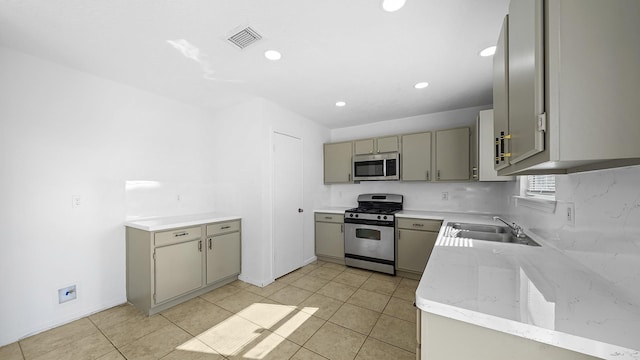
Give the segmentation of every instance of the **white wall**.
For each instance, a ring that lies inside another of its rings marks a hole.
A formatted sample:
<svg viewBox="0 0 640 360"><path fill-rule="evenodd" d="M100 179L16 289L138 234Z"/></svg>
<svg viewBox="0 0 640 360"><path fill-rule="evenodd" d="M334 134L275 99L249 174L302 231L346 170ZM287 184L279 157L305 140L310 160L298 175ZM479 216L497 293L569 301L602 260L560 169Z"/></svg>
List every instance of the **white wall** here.
<svg viewBox="0 0 640 360"><path fill-rule="evenodd" d="M538 208L530 203L515 199L513 195L519 195L519 185L513 182L506 190L505 201L509 203L506 215L526 228L549 239L549 244L568 256L567 261L577 261L600 276L625 298L619 301L640 301L640 215L640 166L628 167L565 175L556 175L556 194L557 204L555 209ZM575 225L568 224L565 218L567 205L571 203L575 204Z"/></svg>
<svg viewBox="0 0 640 360"><path fill-rule="evenodd" d="M0 161L2 172L0 179L0 229L0 278L3 294L0 298L0 344L8 343L26 335L69 321L95 311L125 302L125 244L123 223L126 211L125 181L130 180L155 180L172 183L204 182L216 168L210 160L214 152L207 144L207 133L201 130L210 120L210 115L194 107L63 67L0 47ZM58 305L57 288L77 284L77 300ZM80 195L82 203L77 209L71 206L72 195Z"/></svg>
<svg viewBox="0 0 640 360"><path fill-rule="evenodd" d="M243 219L243 277L257 285L271 282L271 156L269 151L273 129L303 138L305 169L305 208L312 209L327 190L321 183L322 143L329 139L329 130L263 99L255 99L226 110L213 113L163 97L67 68L0 47L0 196L2 203L0 210L0 287L4 292L0 299L0 346L26 336L126 301L124 219L215 211L241 215ZM313 257L313 213L305 213L305 260ZM57 288L77 284L78 299L58 305ZM72 195L80 195L83 203L77 209L71 206Z"/></svg>
<svg viewBox="0 0 640 360"><path fill-rule="evenodd" d="M322 183L322 144L328 141L329 130L303 117L264 99L257 98L247 103L227 109L216 114L211 131L211 141L220 151L214 156L213 160L220 171L214 171L212 185L215 190L215 203L224 204L225 208L232 209L243 217L242 273L241 279L256 285L265 285L273 281L272 270L272 253L273 231L272 227L273 205L273 176L272 170L273 160L273 132L275 131L301 138L303 145L303 193L304 208L309 211L304 212L304 258L307 262L314 259L314 226L312 209L321 205L323 196L328 190Z"/></svg>
<svg viewBox="0 0 640 360"><path fill-rule="evenodd" d="M504 184L499 182L473 182L437 183L390 181L371 181L358 184L351 184L331 185L331 193L330 202L326 205L339 206L357 206L357 196L362 193L379 192L404 194L404 208L412 210L453 211L467 211L485 213L500 213L504 211L505 204L504 197ZM331 142L389 135L467 126L474 124L479 111L491 108L486 106L481 106L407 118L397 119L359 126L335 129L331 130ZM448 200L442 200L442 192L448 192Z"/></svg>

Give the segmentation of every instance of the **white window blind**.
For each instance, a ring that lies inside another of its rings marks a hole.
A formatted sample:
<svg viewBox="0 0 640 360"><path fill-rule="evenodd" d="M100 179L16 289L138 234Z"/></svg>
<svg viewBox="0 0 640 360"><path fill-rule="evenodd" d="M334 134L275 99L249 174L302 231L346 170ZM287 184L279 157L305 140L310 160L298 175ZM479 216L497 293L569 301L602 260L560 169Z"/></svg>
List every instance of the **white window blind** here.
<svg viewBox="0 0 640 360"><path fill-rule="evenodd" d="M555 193L555 175L531 175L527 177L527 191L526 189L528 195L542 195L553 196Z"/></svg>

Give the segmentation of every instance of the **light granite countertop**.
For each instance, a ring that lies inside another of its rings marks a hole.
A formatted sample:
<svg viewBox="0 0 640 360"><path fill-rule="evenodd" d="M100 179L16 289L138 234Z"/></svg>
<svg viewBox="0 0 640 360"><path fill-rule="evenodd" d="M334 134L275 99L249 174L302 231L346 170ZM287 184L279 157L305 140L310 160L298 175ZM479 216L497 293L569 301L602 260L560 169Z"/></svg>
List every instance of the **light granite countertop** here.
<svg viewBox="0 0 640 360"><path fill-rule="evenodd" d="M125 222L125 226L135 228L146 231L158 231L185 227L232 220L237 220L241 217L226 214L216 213L205 213L201 214L195 214L175 216L148 218L130 220Z"/></svg>
<svg viewBox="0 0 640 360"><path fill-rule="evenodd" d="M465 222L496 225L491 216L448 213L442 216L443 224L435 246L416 292L416 305L424 311L574 351L606 359L640 359L640 306L616 291L614 286L594 272L560 252L545 238L528 229L524 230L541 247L473 240L449 237L448 222Z"/></svg>
<svg viewBox="0 0 640 360"><path fill-rule="evenodd" d="M617 291L615 286L592 270L563 254L555 244L574 241L567 237L584 235L566 232L556 234L538 233L531 229L525 229L525 233L542 246L537 247L449 237L448 222L460 222L503 225L495 222L491 214L458 213L430 211L402 210L396 217L442 220L443 224L435 246L416 292L416 305L423 311L597 357L605 359L640 359L640 305ZM343 213L347 208L324 208L315 212ZM617 235L610 235L613 243Z"/></svg>

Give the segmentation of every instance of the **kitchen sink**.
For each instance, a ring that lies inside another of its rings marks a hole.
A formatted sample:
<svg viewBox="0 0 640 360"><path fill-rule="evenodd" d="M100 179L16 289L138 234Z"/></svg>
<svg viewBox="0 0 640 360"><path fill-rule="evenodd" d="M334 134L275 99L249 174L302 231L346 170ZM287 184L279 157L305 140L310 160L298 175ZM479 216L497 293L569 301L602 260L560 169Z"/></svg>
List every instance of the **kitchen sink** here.
<svg viewBox="0 0 640 360"><path fill-rule="evenodd" d="M465 223L454 223L449 225L454 229L469 231L488 233L505 233L510 232L510 229L504 226L492 225L477 224Z"/></svg>
<svg viewBox="0 0 640 360"><path fill-rule="evenodd" d="M467 239L508 243L519 244L533 246L541 246L536 242L524 234L518 238L508 227L502 226L465 223L448 223L449 229L447 236Z"/></svg>

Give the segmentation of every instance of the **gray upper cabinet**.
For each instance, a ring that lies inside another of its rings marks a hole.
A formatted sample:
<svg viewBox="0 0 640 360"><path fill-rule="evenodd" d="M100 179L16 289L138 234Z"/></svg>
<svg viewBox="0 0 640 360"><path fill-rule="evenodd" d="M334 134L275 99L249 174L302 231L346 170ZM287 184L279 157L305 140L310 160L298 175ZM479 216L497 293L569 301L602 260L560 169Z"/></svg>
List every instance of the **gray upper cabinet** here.
<svg viewBox="0 0 640 360"><path fill-rule="evenodd" d="M504 137L509 134L509 123L508 72L508 21L509 17L508 14L504 19L493 60L493 104L494 108L493 121L493 143L492 152L494 159L494 167L497 171L509 165L508 159L505 157L505 153L510 155L509 144Z"/></svg>
<svg viewBox="0 0 640 360"><path fill-rule="evenodd" d="M353 144L350 140L349 142L345 142L324 144L324 184L347 183L352 182L352 164Z"/></svg>
<svg viewBox="0 0 640 360"><path fill-rule="evenodd" d="M377 149L376 149L378 153L383 153L398 152L400 149L399 141L399 137L394 135L395 136L381 137L376 139L376 145Z"/></svg>
<svg viewBox="0 0 640 360"><path fill-rule="evenodd" d="M640 143L637 139L640 132L638 117L640 110L640 43L636 37L640 32L640 22L634 14L640 14L640 1L626 0L601 1L597 0L511 0L508 18L504 24L494 62L495 138L499 139L497 152L499 175L518 174L563 173L640 164ZM506 124L503 115L506 103L508 117ZM501 51L509 55L503 58Z"/></svg>
<svg viewBox="0 0 640 360"><path fill-rule="evenodd" d="M468 181L470 178L470 130L468 127L435 131L435 166L436 176L435 180L440 181Z"/></svg>
<svg viewBox="0 0 640 360"><path fill-rule="evenodd" d="M476 139L477 147L477 152L472 151L476 165L477 177L478 181L510 181L514 180L514 176L499 176L494 166L496 163L496 159L494 155L495 144L494 131L494 110L480 111L477 119L476 132L473 137Z"/></svg>
<svg viewBox="0 0 640 360"><path fill-rule="evenodd" d="M399 144L399 137L395 135L385 137L356 140L354 142L354 155L364 155L382 153L398 152L400 147Z"/></svg>
<svg viewBox="0 0 640 360"><path fill-rule="evenodd" d="M363 140L358 140L354 141L354 155L361 155L374 154L375 150L375 140L373 139L361 139Z"/></svg>
<svg viewBox="0 0 640 360"><path fill-rule="evenodd" d="M517 140L510 142L510 154L505 154L510 163L516 163L532 156L544 150L544 131L545 127L544 114L544 51L542 25L543 27L543 0L512 0L509 7L509 28L508 41L509 71L508 75L509 127L507 132L511 139Z"/></svg>
<svg viewBox="0 0 640 360"><path fill-rule="evenodd" d="M402 136L401 174L401 179L405 181L427 181L431 180L431 152L432 144L431 140L432 136L432 132L422 132L424 133L408 134Z"/></svg>

